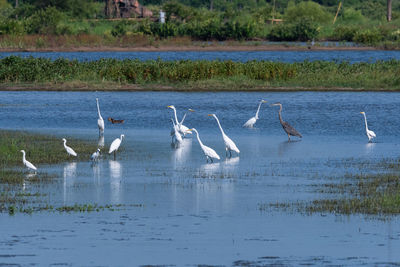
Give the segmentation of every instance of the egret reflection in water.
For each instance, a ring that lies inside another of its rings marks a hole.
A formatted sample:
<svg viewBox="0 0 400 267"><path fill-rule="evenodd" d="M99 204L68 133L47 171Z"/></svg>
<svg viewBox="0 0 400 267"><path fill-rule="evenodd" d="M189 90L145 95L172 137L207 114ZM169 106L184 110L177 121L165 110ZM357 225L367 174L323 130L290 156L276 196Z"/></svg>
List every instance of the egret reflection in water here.
<svg viewBox="0 0 400 267"><path fill-rule="evenodd" d="M98 139L98 147L100 148L104 148L105 142L105 140L104 135L100 135Z"/></svg>
<svg viewBox="0 0 400 267"><path fill-rule="evenodd" d="M72 187L75 181L76 177L77 163L75 162L70 162L72 163L65 164L63 170L63 190L64 204L66 204L67 200L67 192L69 187Z"/></svg>
<svg viewBox="0 0 400 267"><path fill-rule="evenodd" d="M121 165L118 161L114 160L109 160L110 180L110 197L111 202L115 204L120 202L121 186L122 169Z"/></svg>

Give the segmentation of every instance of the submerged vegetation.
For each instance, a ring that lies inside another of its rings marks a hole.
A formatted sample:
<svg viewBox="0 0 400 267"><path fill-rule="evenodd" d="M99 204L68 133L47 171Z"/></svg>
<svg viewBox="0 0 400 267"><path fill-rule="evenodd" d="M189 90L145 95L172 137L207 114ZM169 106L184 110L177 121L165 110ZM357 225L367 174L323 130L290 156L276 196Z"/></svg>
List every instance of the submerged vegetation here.
<svg viewBox="0 0 400 267"><path fill-rule="evenodd" d="M400 215L400 175L397 173L399 160L393 160L389 161L385 160L378 163L372 163L372 166L378 167L387 171L367 174L351 174L345 175L341 178L332 179L332 183L314 184L310 185L313 193L317 193L320 198L309 201L287 202L267 204L263 204L259 206L259 210L268 210L271 208L283 210L292 210L307 214L322 213L345 214L345 215L356 214L384 216L396 215Z"/></svg>
<svg viewBox="0 0 400 267"><path fill-rule="evenodd" d="M400 89L399 71L400 67L400 61L394 60L371 63L360 63L317 61L311 62L287 63L264 61L235 62L231 61L193 61L189 60L177 61L169 61L155 60L149 61L105 59L87 62L80 62L76 60L58 59L54 61L43 58L23 58L15 56L0 59L0 80L2 89L13 88L17 86L32 85L37 87L42 85L55 90L65 88L72 90L82 84L88 89L128 88L135 90L144 88L152 90L180 89L185 90L261 90L285 88L334 89L396 90Z"/></svg>

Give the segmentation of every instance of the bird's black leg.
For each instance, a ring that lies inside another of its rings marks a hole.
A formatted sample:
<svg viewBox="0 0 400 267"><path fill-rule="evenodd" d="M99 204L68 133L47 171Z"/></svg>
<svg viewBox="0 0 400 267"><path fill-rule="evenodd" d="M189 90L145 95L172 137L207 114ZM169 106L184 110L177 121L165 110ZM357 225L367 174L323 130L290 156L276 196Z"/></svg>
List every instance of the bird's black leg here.
<svg viewBox="0 0 400 267"><path fill-rule="evenodd" d="M211 158L210 157L211 163L213 163L213 159Z"/></svg>
<svg viewBox="0 0 400 267"><path fill-rule="evenodd" d="M288 133L288 141L290 141L290 135Z"/></svg>
<svg viewBox="0 0 400 267"><path fill-rule="evenodd" d="M230 159L232 157L232 153L230 149L229 151L230 155Z"/></svg>

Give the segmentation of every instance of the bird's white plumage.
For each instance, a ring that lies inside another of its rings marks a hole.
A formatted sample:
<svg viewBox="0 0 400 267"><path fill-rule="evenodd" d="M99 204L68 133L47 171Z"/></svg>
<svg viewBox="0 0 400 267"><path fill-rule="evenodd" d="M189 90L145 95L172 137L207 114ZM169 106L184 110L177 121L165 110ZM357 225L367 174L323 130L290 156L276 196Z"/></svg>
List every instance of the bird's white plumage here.
<svg viewBox="0 0 400 267"><path fill-rule="evenodd" d="M19 151L23 153L23 158L22 160L24 165L28 168L36 171L37 169L32 163L26 160L25 155L25 151L23 150Z"/></svg>
<svg viewBox="0 0 400 267"><path fill-rule="evenodd" d="M182 124L183 123L183 119L181 123L178 121L176 109L173 105L169 105L171 106L167 106L167 108L171 108L174 112L175 124L177 125L179 133L180 132L184 137L187 134L191 134L191 130L190 132L189 128ZM172 130L171 132L171 136L173 134Z"/></svg>
<svg viewBox="0 0 400 267"><path fill-rule="evenodd" d="M62 139L64 143L64 147L68 154L73 156L77 156L77 153L70 147L66 145L67 140L64 138Z"/></svg>
<svg viewBox="0 0 400 267"><path fill-rule="evenodd" d="M266 103L268 101L262 100L261 100L258 106L258 108L254 117L251 118L242 126L248 128L253 128L254 126L254 125L259 118L258 113L259 115L260 108L262 103Z"/></svg>
<svg viewBox="0 0 400 267"><path fill-rule="evenodd" d="M373 140L372 139L376 137L376 135L373 131L368 129L368 126L365 112L361 112L359 113L363 114L365 122L366 134L368 138L369 142Z"/></svg>
<svg viewBox="0 0 400 267"><path fill-rule="evenodd" d="M110 146L109 153L110 155L113 152L118 150L121 144L122 140L124 136L124 134L121 134L120 138L116 138L111 144Z"/></svg>
<svg viewBox="0 0 400 267"><path fill-rule="evenodd" d="M217 122L221 132L225 146L226 150L229 151L233 151L237 153L240 153L240 151L237 147L235 143L227 136L223 130L218 118L217 117L215 114L210 114L208 115L214 117Z"/></svg>
<svg viewBox="0 0 400 267"><path fill-rule="evenodd" d="M98 114L98 120L97 120L99 131L100 133L104 132L105 127L104 122L104 121L101 115L99 105L99 101L97 97L96 99Z"/></svg>
<svg viewBox="0 0 400 267"><path fill-rule="evenodd" d="M198 131L194 128L190 130L194 131L196 133L198 141L203 152L207 158L214 158L219 160L220 158L218 154L211 148L203 144L200 139Z"/></svg>
<svg viewBox="0 0 400 267"><path fill-rule="evenodd" d="M98 160L100 156L100 150L98 147L97 151L92 154L90 159L93 161L98 161Z"/></svg>
<svg viewBox="0 0 400 267"><path fill-rule="evenodd" d="M173 137L175 141L179 144L181 144L183 140L181 134L179 133L178 126L175 124L173 119L171 119L173 124L173 128L174 132Z"/></svg>

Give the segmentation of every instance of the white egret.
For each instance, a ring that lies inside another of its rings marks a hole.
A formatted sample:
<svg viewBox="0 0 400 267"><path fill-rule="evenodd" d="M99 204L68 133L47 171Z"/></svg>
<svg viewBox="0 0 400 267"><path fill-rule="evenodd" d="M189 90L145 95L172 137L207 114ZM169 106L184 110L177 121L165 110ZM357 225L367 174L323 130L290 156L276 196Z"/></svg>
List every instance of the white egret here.
<svg viewBox="0 0 400 267"><path fill-rule="evenodd" d="M92 154L90 159L91 159L92 162L97 162L99 160L100 154L100 148L98 148L97 151Z"/></svg>
<svg viewBox="0 0 400 267"><path fill-rule="evenodd" d="M207 163L209 159L213 162L213 158L214 158L219 160L220 158L218 154L211 148L207 146L204 145L201 141L199 137L199 135L198 131L194 128L193 128L189 130L192 131L193 131L197 134L197 138L201 148L207 159Z"/></svg>
<svg viewBox="0 0 400 267"><path fill-rule="evenodd" d="M26 155L24 150L20 150L21 153L22 151L23 156L22 160L24 165L29 169L35 170L36 171L37 169L32 163L26 160L25 155Z"/></svg>
<svg viewBox="0 0 400 267"><path fill-rule="evenodd" d="M369 142L372 142L372 139L376 137L376 135L373 131L368 129L368 126L365 112L361 112L359 113L363 114L365 122L366 134L369 140Z"/></svg>
<svg viewBox="0 0 400 267"><path fill-rule="evenodd" d="M62 140L64 143L64 147L68 154L72 156L75 156L76 158L77 154L71 147L70 147L66 145L67 140L64 138Z"/></svg>
<svg viewBox="0 0 400 267"><path fill-rule="evenodd" d="M255 116L249 119L243 126L244 127L249 128L253 128L254 126L254 125L259 118L258 113L259 115L260 108L262 103L267 103L267 101L263 100L261 100L258 106L257 112L256 112Z"/></svg>
<svg viewBox="0 0 400 267"><path fill-rule="evenodd" d="M223 130L218 118L217 117L215 114L208 114L208 116L210 116L214 117L217 122L221 132L223 140L225 144L226 156L227 156L228 150L231 158L232 154L231 152L233 151L239 154L240 152L240 151L237 147L235 143L227 136Z"/></svg>
<svg viewBox="0 0 400 267"><path fill-rule="evenodd" d="M99 135L103 134L104 132L105 127L104 125L104 121L101 115L99 105L99 101L97 97L96 100L98 113L98 117L99 117L97 121L99 130Z"/></svg>
<svg viewBox="0 0 400 267"><path fill-rule="evenodd" d="M167 106L167 108L171 108L174 112L174 116L176 125L177 125L180 127L178 128L180 133L184 136L187 134L191 134L191 131L189 131L189 128L185 126L184 125L179 123L177 116L176 109L173 105L169 105L171 106Z"/></svg>
<svg viewBox="0 0 400 267"><path fill-rule="evenodd" d="M119 148L121 144L123 137L124 139L124 134L121 134L120 138L117 138L112 142L110 146L109 153L110 154L114 152L114 159L116 155L116 152Z"/></svg>
<svg viewBox="0 0 400 267"><path fill-rule="evenodd" d="M173 136L173 140L175 140L175 145L177 146L181 144L183 140L181 135L178 130L178 125L175 124L173 119L171 117L171 120L173 124L173 128L174 132Z"/></svg>
<svg viewBox="0 0 400 267"><path fill-rule="evenodd" d="M187 115L187 112L185 112L185 113L180 123L179 122L179 127L181 127L182 126L185 119ZM189 112L196 112L192 109L188 109ZM189 132L191 131L185 130ZM184 127L188 128L185 126L184 126Z"/></svg>

